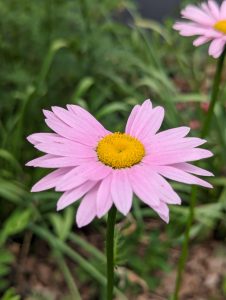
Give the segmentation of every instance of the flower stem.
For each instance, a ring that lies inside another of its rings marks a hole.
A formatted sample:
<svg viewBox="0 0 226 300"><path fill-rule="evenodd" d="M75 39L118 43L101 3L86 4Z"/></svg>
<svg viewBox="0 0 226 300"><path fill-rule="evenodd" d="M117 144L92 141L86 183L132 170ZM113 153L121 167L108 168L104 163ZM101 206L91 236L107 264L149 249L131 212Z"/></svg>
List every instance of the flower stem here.
<svg viewBox="0 0 226 300"><path fill-rule="evenodd" d="M173 300L178 300L180 287L182 282L182 278L188 254L188 249L190 237L190 233L195 214L195 209L197 198L198 190L197 186L192 187L191 198L189 209L189 214L186 226L182 248L181 254L178 265L176 283L173 298ZM210 127L214 112L215 105L217 101L220 87L221 78L224 62L226 51L226 46L223 52L218 61L217 66L216 72L214 78L212 91L211 95L211 99L207 115L202 128L200 136L202 139L208 135Z"/></svg>
<svg viewBox="0 0 226 300"><path fill-rule="evenodd" d="M106 242L106 246L107 266L107 300L111 300L113 299L114 279L114 232L116 219L116 215L117 211L115 206L113 206L109 212L108 215L107 225Z"/></svg>
<svg viewBox="0 0 226 300"><path fill-rule="evenodd" d="M218 97L221 78L224 62L225 57L226 53L226 46L222 54L219 58L215 75L213 83L213 86L211 96L211 100L206 118L203 125L201 132L201 138L203 138L207 136L208 135L212 119L214 112L215 105L217 101Z"/></svg>

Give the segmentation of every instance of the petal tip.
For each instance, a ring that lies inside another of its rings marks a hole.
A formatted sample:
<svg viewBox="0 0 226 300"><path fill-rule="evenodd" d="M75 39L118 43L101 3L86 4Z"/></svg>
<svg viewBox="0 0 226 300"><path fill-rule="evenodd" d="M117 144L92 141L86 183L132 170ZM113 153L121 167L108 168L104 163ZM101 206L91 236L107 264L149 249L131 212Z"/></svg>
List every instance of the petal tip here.
<svg viewBox="0 0 226 300"><path fill-rule="evenodd" d="M89 223L85 222L86 221L76 220L76 223L79 229L80 228L87 226Z"/></svg>
<svg viewBox="0 0 226 300"><path fill-rule="evenodd" d="M214 188L212 184L208 183L206 187L210 189L213 189Z"/></svg>
<svg viewBox="0 0 226 300"><path fill-rule="evenodd" d="M56 211L60 211L64 209L64 207L62 207L62 206L57 204L56 209Z"/></svg>
<svg viewBox="0 0 226 300"><path fill-rule="evenodd" d="M34 192L39 192L40 191L36 186L35 184L31 189L30 191L33 193Z"/></svg>
<svg viewBox="0 0 226 300"><path fill-rule="evenodd" d="M32 139L33 134L32 134L28 136L27 135L26 140L31 143L33 142L33 137Z"/></svg>
<svg viewBox="0 0 226 300"><path fill-rule="evenodd" d="M166 224L169 224L170 218L169 219L169 214L166 216L161 216L161 217Z"/></svg>

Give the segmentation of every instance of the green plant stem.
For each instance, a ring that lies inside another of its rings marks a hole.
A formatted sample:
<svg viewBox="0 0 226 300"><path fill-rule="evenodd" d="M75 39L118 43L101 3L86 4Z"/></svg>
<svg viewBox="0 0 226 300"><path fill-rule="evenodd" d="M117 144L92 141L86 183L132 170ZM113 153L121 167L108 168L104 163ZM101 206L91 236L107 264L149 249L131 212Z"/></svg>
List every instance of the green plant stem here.
<svg viewBox="0 0 226 300"><path fill-rule="evenodd" d="M80 236L74 233L69 233L69 240L75 243L81 247L83 248L97 259L102 263L105 264L106 262L106 256L100 251L95 247L93 246L88 242L84 239L80 237Z"/></svg>
<svg viewBox="0 0 226 300"><path fill-rule="evenodd" d="M106 246L107 266L107 300L111 300L113 299L114 279L114 232L116 219L116 215L117 211L115 206L113 206L109 212L108 215L107 225L106 242Z"/></svg>
<svg viewBox="0 0 226 300"><path fill-rule="evenodd" d="M71 294L72 299L81 300L82 300L81 296L75 283L69 268L68 267L61 252L56 249L52 251L53 252L56 258L56 262L57 262L67 284Z"/></svg>
<svg viewBox="0 0 226 300"><path fill-rule="evenodd" d="M197 199L198 190L197 186L192 187L191 198L189 209L189 214L186 226L182 248L181 255L179 259L177 274L176 283L173 298L173 300L178 300L180 287L182 282L182 278L188 254L188 249L190 237L190 233L195 214L195 210ZM207 115L204 122L201 132L200 137L203 138L207 136L209 132L210 127L214 112L214 109L217 102L219 93L221 78L224 62L226 52L226 48L225 48L217 63L217 67L214 79L212 91L211 95L211 99Z"/></svg>
<svg viewBox="0 0 226 300"><path fill-rule="evenodd" d="M206 118L203 125L201 133L201 138L203 138L207 136L208 135L212 119L214 112L215 105L218 99L219 90L221 79L222 72L226 53L226 47L224 51L218 61L217 67L214 79L211 97L211 100Z"/></svg>

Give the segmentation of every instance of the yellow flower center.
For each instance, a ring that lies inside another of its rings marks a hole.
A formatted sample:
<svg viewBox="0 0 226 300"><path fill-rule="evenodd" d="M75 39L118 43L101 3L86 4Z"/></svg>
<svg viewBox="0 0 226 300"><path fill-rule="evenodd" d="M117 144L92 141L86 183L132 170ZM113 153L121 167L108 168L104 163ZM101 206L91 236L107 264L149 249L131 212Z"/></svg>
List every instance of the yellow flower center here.
<svg viewBox="0 0 226 300"><path fill-rule="evenodd" d="M117 169L127 168L139 163L143 158L145 154L145 149L142 143L137 139L127 134L116 132L117 133L110 134L101 139L98 144L96 149L97 155L100 161L106 165L111 167Z"/></svg>
<svg viewBox="0 0 226 300"><path fill-rule="evenodd" d="M226 34L226 20L222 20L218 21L216 24L215 22L214 29L216 29L218 31L222 32L222 33Z"/></svg>

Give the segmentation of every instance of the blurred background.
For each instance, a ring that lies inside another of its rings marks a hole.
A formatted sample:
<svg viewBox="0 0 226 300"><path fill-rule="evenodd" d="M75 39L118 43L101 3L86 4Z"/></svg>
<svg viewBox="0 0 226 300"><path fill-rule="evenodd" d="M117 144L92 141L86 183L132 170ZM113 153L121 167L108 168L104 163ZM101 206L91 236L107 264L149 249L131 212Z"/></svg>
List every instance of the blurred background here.
<svg viewBox="0 0 226 300"><path fill-rule="evenodd" d="M87 109L110 130L122 131L132 106L150 97L156 105L163 105L166 111L166 117L162 129L186 125L192 128L191 135L198 136L202 122L207 113L211 84L215 70L216 61L208 57L207 45L197 49L192 46L192 39L180 37L172 28L181 8L188 3L196 3L200 1L163 0L159 1L137 0L35 0L0 0L0 206L0 292L2 300L58 300L71 299L98 300L105 299L105 238L106 218L99 220L80 230L76 227L74 218L77 204L57 213L55 209L59 194L53 191L30 193L31 186L49 171L24 167L26 162L40 155L25 139L31 133L49 131L43 120L42 109L48 109L53 105L63 106L68 103L78 104ZM169 225L164 224L152 210L135 199L132 211L126 219L118 213L117 242L117 299L160 300L169 299L174 287L177 263L188 213L191 186L172 183L183 200L183 206L171 206L171 221ZM198 200L188 262L179 299L221 300L226 299L226 256L225 245L226 223L226 124L225 113L226 85L222 84L222 89L206 147L214 152L215 156L203 162L202 166L212 171L216 176L210 180L214 186L214 190L199 189ZM223 83L226 78L226 72L223 73Z"/></svg>

